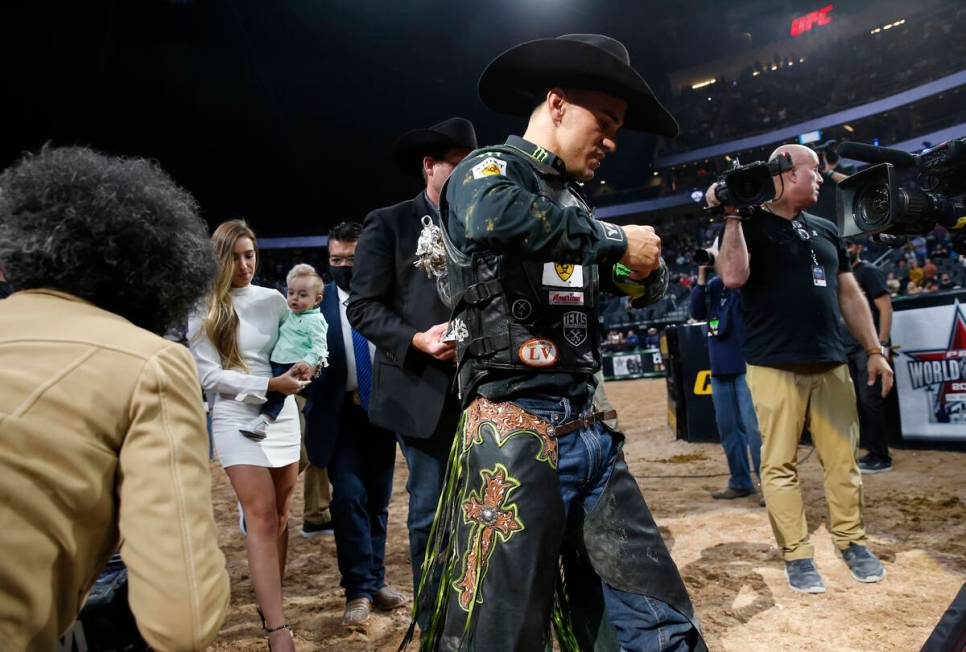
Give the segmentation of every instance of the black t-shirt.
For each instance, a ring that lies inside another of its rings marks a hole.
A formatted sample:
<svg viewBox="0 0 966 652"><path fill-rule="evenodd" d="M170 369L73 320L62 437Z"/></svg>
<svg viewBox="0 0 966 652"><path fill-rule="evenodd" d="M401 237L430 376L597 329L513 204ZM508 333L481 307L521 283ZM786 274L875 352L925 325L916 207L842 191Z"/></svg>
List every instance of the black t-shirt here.
<svg viewBox="0 0 966 652"><path fill-rule="evenodd" d="M774 366L845 362L845 353L839 326L841 317L838 302L838 274L850 271L847 250L834 225L829 221L804 212L792 221L759 209L742 227L750 256L750 277L742 289L745 336L743 351L748 364Z"/></svg>
<svg viewBox="0 0 966 652"><path fill-rule="evenodd" d="M858 283L866 297L871 311L874 325L878 334L880 314L874 300L878 297L889 294L884 273L875 266L864 261L861 261L851 269ZM843 340L848 351L859 347L858 343L851 334L843 322L842 326Z"/></svg>

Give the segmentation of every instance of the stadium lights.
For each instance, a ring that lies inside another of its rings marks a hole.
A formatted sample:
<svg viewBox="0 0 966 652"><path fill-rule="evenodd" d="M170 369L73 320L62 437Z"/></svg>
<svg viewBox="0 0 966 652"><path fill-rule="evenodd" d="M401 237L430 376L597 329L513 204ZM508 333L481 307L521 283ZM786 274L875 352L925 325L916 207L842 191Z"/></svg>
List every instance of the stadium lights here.
<svg viewBox="0 0 966 652"><path fill-rule="evenodd" d="M904 18L899 20L870 30L870 34L875 34L880 32L886 30L905 24L906 20Z"/></svg>
<svg viewBox="0 0 966 652"><path fill-rule="evenodd" d="M777 70L778 66L774 64L772 64L770 68L771 71L773 71Z"/></svg>
<svg viewBox="0 0 966 652"><path fill-rule="evenodd" d="M756 70L752 73L753 76L757 76L760 75L760 72Z"/></svg>
<svg viewBox="0 0 966 652"><path fill-rule="evenodd" d="M850 133L852 133L854 132L854 128L850 125L849 124L845 124L844 123L843 128Z"/></svg>
<svg viewBox="0 0 966 652"><path fill-rule="evenodd" d="M691 85L691 90L696 90L716 83L717 79L711 78L713 79L704 80Z"/></svg>

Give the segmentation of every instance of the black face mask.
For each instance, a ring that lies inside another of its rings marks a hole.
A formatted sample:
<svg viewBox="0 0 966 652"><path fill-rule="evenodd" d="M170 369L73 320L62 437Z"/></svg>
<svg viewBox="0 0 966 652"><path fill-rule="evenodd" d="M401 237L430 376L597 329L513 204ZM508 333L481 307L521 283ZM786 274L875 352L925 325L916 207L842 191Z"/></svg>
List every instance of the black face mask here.
<svg viewBox="0 0 966 652"><path fill-rule="evenodd" d="M346 265L344 266L340 266L330 267L329 270L337 287L346 292L350 292L350 286L352 275L352 265Z"/></svg>

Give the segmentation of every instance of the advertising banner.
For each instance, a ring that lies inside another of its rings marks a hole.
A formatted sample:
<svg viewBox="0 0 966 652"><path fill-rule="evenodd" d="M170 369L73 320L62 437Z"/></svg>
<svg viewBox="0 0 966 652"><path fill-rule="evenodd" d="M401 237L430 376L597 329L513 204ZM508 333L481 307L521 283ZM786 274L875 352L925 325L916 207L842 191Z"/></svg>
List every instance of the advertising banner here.
<svg viewBox="0 0 966 652"><path fill-rule="evenodd" d="M900 408L903 440L926 439L941 441L966 441L966 304L966 292L958 291L923 296L894 303L893 341L899 348L894 360Z"/></svg>
<svg viewBox="0 0 966 652"><path fill-rule="evenodd" d="M660 376L664 375L664 366L660 351L656 349L645 349L631 352L615 353L605 353L603 360L603 370L606 380L616 380Z"/></svg>

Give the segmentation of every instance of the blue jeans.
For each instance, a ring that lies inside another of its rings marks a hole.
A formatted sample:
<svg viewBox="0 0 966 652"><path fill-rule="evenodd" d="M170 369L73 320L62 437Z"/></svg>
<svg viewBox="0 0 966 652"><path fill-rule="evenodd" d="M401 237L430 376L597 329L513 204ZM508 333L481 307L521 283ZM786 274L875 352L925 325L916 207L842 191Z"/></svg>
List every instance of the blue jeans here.
<svg viewBox="0 0 966 652"><path fill-rule="evenodd" d="M589 513L602 495L616 462L619 442L599 421L558 438L558 477L565 512L576 509ZM693 627L689 619L662 601L643 595L619 590L600 580L609 622L617 630L617 639L624 651L667 651L688 650L688 636ZM568 399L523 398L512 401L528 412L554 424L558 424L575 419L580 413L590 409L591 405L575 408Z"/></svg>
<svg viewBox="0 0 966 652"><path fill-rule="evenodd" d="M372 596L385 585L385 571L384 562L387 533L388 506L391 495L396 446L396 441L392 434L369 423L365 412L350 399L345 402L342 411L342 422L337 441L327 468L332 486L332 500L330 506L336 543L337 560L346 599Z"/></svg>
<svg viewBox="0 0 966 652"><path fill-rule="evenodd" d="M755 475L760 479L761 437L751 395L745 380L745 374L739 374L731 378L721 378L711 377L712 397L721 443L724 449L730 473L729 487L737 491L747 490L752 491L756 488L751 475L751 464L753 464ZM749 461L749 450L751 454L751 463Z"/></svg>

